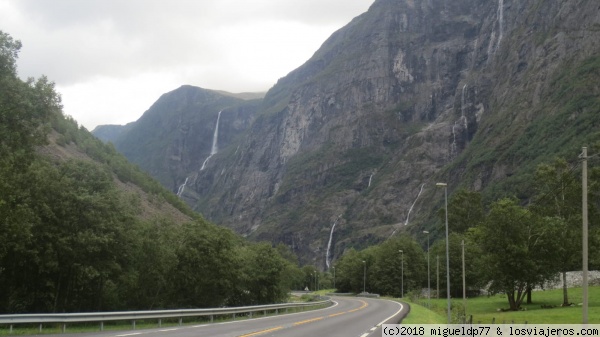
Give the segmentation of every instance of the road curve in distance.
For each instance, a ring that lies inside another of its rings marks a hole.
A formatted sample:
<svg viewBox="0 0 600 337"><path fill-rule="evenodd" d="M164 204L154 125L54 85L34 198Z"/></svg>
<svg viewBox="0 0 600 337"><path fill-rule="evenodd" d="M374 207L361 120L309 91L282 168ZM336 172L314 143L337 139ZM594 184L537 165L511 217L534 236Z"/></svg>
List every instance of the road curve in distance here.
<svg viewBox="0 0 600 337"><path fill-rule="evenodd" d="M333 297L334 305L328 308L304 312L229 322L165 328L159 329L135 330L73 334L69 336L84 337L213 337L305 337L309 336L322 337L369 337L381 335L381 324L388 323L397 323L408 311L407 305L392 301L377 299L353 297Z"/></svg>

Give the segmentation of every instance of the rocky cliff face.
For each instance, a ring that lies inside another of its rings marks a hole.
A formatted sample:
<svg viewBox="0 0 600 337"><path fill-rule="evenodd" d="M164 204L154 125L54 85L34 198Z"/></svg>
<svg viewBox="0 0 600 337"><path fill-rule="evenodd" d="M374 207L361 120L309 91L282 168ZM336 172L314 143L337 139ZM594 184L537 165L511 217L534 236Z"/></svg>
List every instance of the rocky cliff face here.
<svg viewBox="0 0 600 337"><path fill-rule="evenodd" d="M450 190L464 185L493 195L499 185L526 198L528 186L513 179L532 167L527 165L556 154L578 151L582 141L597 140L592 128L598 124L598 84L599 71L600 5L591 0L542 1L422 0L378 0L363 14L332 35L308 62L277 82L260 103L248 107L238 106L237 117L227 121L224 114L219 128L230 127L241 135L221 147L202 170L196 170L209 153L215 122L181 119L170 129L189 141L192 136L202 138L188 158L180 157L182 142L171 141L157 157L169 163L186 161L185 165L148 166L141 157L137 161L157 177L169 173L162 181L173 189L186 177L193 176L188 198L205 217L251 237L286 243L302 257L303 262L312 262L324 268L349 246L363 246L386 239L400 230L420 231L434 223L434 209L440 206L444 192L435 189L435 181L448 181ZM578 131L565 134L559 144L550 141L552 131L571 126ZM139 137L138 142L165 140L165 135L152 131L153 137ZM533 140L542 151L533 153L529 142ZM214 121L219 108L213 108L209 121ZM156 130L147 123L140 130ZM246 119L243 111L251 111Z"/></svg>
<svg viewBox="0 0 600 337"><path fill-rule="evenodd" d="M191 86L183 86L173 91L165 94L137 121L126 126L112 141L117 149L126 155L128 159L141 166L160 181L164 185L176 193L184 183L194 181L204 162L211 154L214 132L221 111L219 141L222 147L228 146L241 132L246 130L253 120L260 99L256 100L246 100L229 93L213 91ZM99 127L93 132L98 136L102 136L103 127ZM193 203L193 192L189 190L184 196L192 198L189 202Z"/></svg>

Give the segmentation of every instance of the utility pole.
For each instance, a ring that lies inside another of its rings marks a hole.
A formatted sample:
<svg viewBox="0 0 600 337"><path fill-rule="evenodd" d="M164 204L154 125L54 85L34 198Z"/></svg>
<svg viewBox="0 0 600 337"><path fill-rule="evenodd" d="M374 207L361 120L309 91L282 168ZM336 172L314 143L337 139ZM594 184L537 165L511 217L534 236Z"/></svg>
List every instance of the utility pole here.
<svg viewBox="0 0 600 337"><path fill-rule="evenodd" d="M425 231L427 230L423 231L424 234L427 234L427 265L428 285L428 307L432 306L430 304L431 295L430 297L431 290L430 283L430 262L429 243L429 231Z"/></svg>
<svg viewBox="0 0 600 337"><path fill-rule="evenodd" d="M335 267L331 267L333 268L333 286L335 292L336 286L336 278L335 271Z"/></svg>
<svg viewBox="0 0 600 337"><path fill-rule="evenodd" d="M401 298L403 298L403 293L404 295L403 288L403 250L399 250L399 252L401 255Z"/></svg>
<svg viewBox="0 0 600 337"><path fill-rule="evenodd" d="M362 261L364 266L363 281L363 294L366 294L366 261L362 260L364 261Z"/></svg>
<svg viewBox="0 0 600 337"><path fill-rule="evenodd" d="M436 280L437 290L437 299L439 299L440 290L439 289L439 255L437 255L436 258L437 263L436 266L437 282Z"/></svg>
<svg viewBox="0 0 600 337"><path fill-rule="evenodd" d="M465 316L466 318L466 282L465 263L465 244L463 239L461 243L462 249L462 271L463 291L463 307Z"/></svg>
<svg viewBox="0 0 600 337"><path fill-rule="evenodd" d="M582 251L583 263L582 270L583 274L582 287L583 304L582 313L582 324L588 324L588 202L587 171L587 147L583 147L582 157L582 218L583 222L582 227L583 234Z"/></svg>

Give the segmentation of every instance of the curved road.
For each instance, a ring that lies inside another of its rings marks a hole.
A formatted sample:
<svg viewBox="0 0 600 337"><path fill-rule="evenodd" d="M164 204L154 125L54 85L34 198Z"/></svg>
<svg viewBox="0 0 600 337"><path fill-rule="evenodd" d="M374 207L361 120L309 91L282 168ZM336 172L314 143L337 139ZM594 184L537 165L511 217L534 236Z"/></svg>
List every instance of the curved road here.
<svg viewBox="0 0 600 337"><path fill-rule="evenodd" d="M324 309L248 320L160 329L112 332L105 332L78 334L75 336L98 337L222 337L303 337L309 336L346 337L369 337L381 335L381 323L397 323L408 311L407 306L394 301L376 299L360 298L333 297L334 305Z"/></svg>

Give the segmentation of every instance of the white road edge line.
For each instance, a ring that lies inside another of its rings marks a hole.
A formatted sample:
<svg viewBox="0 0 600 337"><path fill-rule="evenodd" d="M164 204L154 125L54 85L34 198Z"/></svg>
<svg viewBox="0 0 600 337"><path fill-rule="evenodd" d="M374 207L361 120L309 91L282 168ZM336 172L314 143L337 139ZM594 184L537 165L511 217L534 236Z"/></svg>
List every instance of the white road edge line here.
<svg viewBox="0 0 600 337"><path fill-rule="evenodd" d="M395 303L399 305L400 307L400 308L397 312L385 319L383 321L376 325L376 327L379 327L384 324L384 323L392 318L398 314L403 310L403 306L402 303L401 303L394 301L387 300L387 301Z"/></svg>
<svg viewBox="0 0 600 337"><path fill-rule="evenodd" d="M400 309L392 315L388 317L382 321L372 328L371 327L370 332L365 333L359 337L367 337L379 327L384 324L384 323L400 313L403 309L403 305L401 303L394 301L387 300L387 301L395 303L399 305L400 307Z"/></svg>

